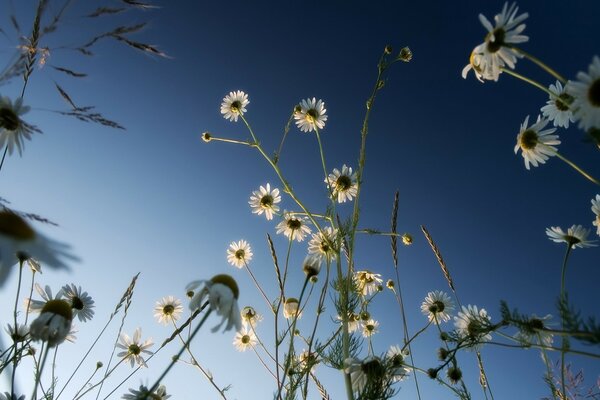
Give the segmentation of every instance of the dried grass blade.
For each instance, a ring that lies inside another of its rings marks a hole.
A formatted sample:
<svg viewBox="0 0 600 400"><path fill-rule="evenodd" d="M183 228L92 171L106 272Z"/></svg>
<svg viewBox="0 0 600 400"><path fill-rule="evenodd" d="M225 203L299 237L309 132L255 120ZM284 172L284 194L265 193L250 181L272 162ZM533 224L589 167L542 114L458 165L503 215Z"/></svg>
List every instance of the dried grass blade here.
<svg viewBox="0 0 600 400"><path fill-rule="evenodd" d="M321 396L322 400L331 400L325 388L322 384L316 377L313 373L310 373L310 376L317 387L318 390Z"/></svg>
<svg viewBox="0 0 600 400"><path fill-rule="evenodd" d="M55 85L60 94L69 104L74 110L77 110L78 108L72 100L71 98L65 90L56 83L55 84Z"/></svg>
<svg viewBox="0 0 600 400"><path fill-rule="evenodd" d="M95 18L100 16L112 14L116 14L126 10L125 8L117 8L103 7L99 7L93 12L87 15L86 17L91 18Z"/></svg>
<svg viewBox="0 0 600 400"><path fill-rule="evenodd" d="M439 249L435 243L425 227L421 224L421 229L423 232L435 255L441 268L444 275L449 285L453 292L455 292L455 289L452 278L440 252Z"/></svg>
<svg viewBox="0 0 600 400"><path fill-rule="evenodd" d="M123 304L128 303L125 308L128 308L130 303L131 303L131 299L133 295L133 293L139 273L137 273L132 279L132 280L120 300L112 314L111 313L110 318L114 317L118 312L123 305Z"/></svg>
<svg viewBox="0 0 600 400"><path fill-rule="evenodd" d="M76 72L72 70L63 67L51 66L56 70L65 73L73 77L79 78L86 77L87 77L87 74L83 73Z"/></svg>
<svg viewBox="0 0 600 400"><path fill-rule="evenodd" d="M281 274L275 249L274 245L271 238L269 234L267 232L267 239L269 246L271 254L275 268L276 274L277 279L281 293L283 294L284 290L282 277Z"/></svg>
<svg viewBox="0 0 600 400"><path fill-rule="evenodd" d="M168 57L166 53L162 52L155 47L154 46L139 42L136 42L119 35L112 35L116 39L124 42L129 46L144 52L151 53L158 56L163 57Z"/></svg>
<svg viewBox="0 0 600 400"><path fill-rule="evenodd" d="M153 5L146 3L142 3L137 1L131 0L121 0L125 3L131 6L132 6L143 9L157 9L161 7Z"/></svg>
<svg viewBox="0 0 600 400"><path fill-rule="evenodd" d="M391 243L392 255L395 267L397 268L398 264L397 249L397 218L398 209L399 193L400 192L396 191L394 201L392 214L391 225Z"/></svg>

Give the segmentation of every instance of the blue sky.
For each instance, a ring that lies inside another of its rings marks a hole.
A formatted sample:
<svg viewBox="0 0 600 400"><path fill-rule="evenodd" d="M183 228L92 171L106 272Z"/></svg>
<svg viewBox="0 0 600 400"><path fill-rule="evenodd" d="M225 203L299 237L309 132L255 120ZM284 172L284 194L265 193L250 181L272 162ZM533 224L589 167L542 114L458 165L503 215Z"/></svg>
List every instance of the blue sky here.
<svg viewBox="0 0 600 400"><path fill-rule="evenodd" d="M242 124L225 121L218 112L222 97L232 90L245 90L251 101L246 115L265 148L275 151L291 109L302 99L313 96L324 100L329 118L322 134L328 167L356 166L365 104L376 75L376 63L385 45L412 48L413 62L392 67L371 117L361 210L361 227L388 229L394 192L400 190L399 231L413 233L415 245L400 248L401 283L411 331L426 323L418 307L429 290L448 289L436 261L418 226L425 225L439 246L454 279L462 303L484 307L498 321L501 298L526 313L554 314L564 247L549 241L544 233L548 226L591 225L590 201L600 190L556 158L529 172L513 149L519 126L527 115L534 119L548 98L544 93L503 73L498 82L479 83L472 75L466 81L459 75L472 49L486 34L477 17L480 12L490 18L501 10L503 2L305 2L233 2L222 3L160 3L161 9L90 20L79 17L92 9L81 3L72 6L58 33L51 38L50 64L88 73L85 79L70 79L47 66L33 73L24 101L33 108L24 118L45 131L26 143L23 157L10 156L0 172L1 195L17 209L38 213L60 224L58 228L35 226L53 238L68 242L82 260L68 273L44 272L41 282L55 288L74 281L93 296L97 304L95 321L79 326L78 343L60 350L66 371L99 330L134 274L141 272L133 304L124 329L130 335L138 325L159 344L170 332L152 319L153 302L167 295L183 296L186 283L221 273L233 274L241 286L240 306L253 305L268 313L246 273L228 265L224 254L230 241L247 239L256 254L252 265L260 281L274 294L275 286L265 234L269 232L282 256L288 242L275 234L275 224L251 213L247 201L252 191L268 182L280 188L275 175L257 152L243 146L201 142L201 132L243 140L250 138ZM520 1L520 9L530 14L525 32L531 40L522 47L570 78L587 67L598 50L596 19L600 3L586 1L558 2ZM194 342L195 353L222 386L231 383L230 399L269 398L275 385L251 353L237 353L231 344L233 333L212 334L206 328ZM541 379L544 369L537 352L488 347L483 353L495 398L539 398L548 394ZM291 128L280 163L296 192L315 212L324 211L327 201L315 137ZM109 41L99 44L94 57L86 58L57 47L75 44L114 25L151 21L134 39L159 46L170 58L153 58ZM578 249L571 254L567 282L569 293L584 315L599 316L593 300L598 280L598 249ZM54 89L55 81L68 91L78 105L96 105L100 112L128 128L125 132L75 121L48 111L68 108ZM373 342L378 353L402 341L400 317L390 293L384 292L372 312L382 325ZM357 265L391 278L393 271L387 238L360 236L356 257ZM214 391L189 367L181 365L164 381L175 399L212 398ZM561 132L561 152L598 177L598 149L583 140L583 132L574 127ZM123 390L154 379L176 349L174 345L123 386ZM10 7L3 1L1 26L8 34L0 40L0 59L13 57L18 40L6 17ZM433 332L413 348L418 365L434 366L436 343ZM473 398L480 398L474 355L460 357ZM591 384L599 376L598 363L583 358L568 357ZM519 60L516 70L547 85L555 82L527 60ZM334 399L344 392L340 373L319 367ZM112 332L78 377L82 380L110 348L118 325L112 324ZM23 31L28 32L35 5L18 3L16 13ZM439 398L444 392L420 375L425 398ZM4 305L14 301L15 274L0 293ZM0 87L1 95L16 97L22 85L19 79ZM400 394L413 399L413 380L403 382ZM305 256L302 244L292 251L297 264ZM263 328L266 339L272 336L269 316ZM347 216L352 206L344 204L337 209ZM282 208L293 208L291 200L284 197ZM5 306L1 319L6 322L11 310ZM336 327L332 321L324 319L324 329ZM302 272L295 271L299 291Z"/></svg>

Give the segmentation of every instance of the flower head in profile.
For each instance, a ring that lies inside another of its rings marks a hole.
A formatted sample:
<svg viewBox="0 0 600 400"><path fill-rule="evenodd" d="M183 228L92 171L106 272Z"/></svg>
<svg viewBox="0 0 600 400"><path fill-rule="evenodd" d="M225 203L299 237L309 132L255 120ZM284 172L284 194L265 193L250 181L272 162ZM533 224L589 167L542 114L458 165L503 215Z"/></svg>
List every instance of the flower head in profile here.
<svg viewBox="0 0 600 400"><path fill-rule="evenodd" d="M242 91L239 90L234 92L233 91L223 98L221 105L220 111L224 118L234 122L238 122L238 117L246 112L246 107L249 103L248 95Z"/></svg>
<svg viewBox="0 0 600 400"><path fill-rule="evenodd" d="M582 72L577 72L577 80L568 82L565 89L568 94L573 97L572 107L574 115L574 119L579 121L579 127L586 130L593 128L600 129L600 57L594 56L591 64L588 69L588 73Z"/></svg>
<svg viewBox="0 0 600 400"><path fill-rule="evenodd" d="M379 291L379 287L380 287L383 281L380 274L374 273L368 270L362 270L360 271L356 271L354 275L354 280L358 289L359 293L365 296L371 295Z"/></svg>
<svg viewBox="0 0 600 400"><path fill-rule="evenodd" d="M139 389L129 389L129 393L123 395L122 399L131 400L165 400L171 397L171 396L167 394L166 388L164 385L160 385L156 390L152 392L144 385L140 385Z"/></svg>
<svg viewBox="0 0 600 400"><path fill-rule="evenodd" d="M539 317L533 314L530 318L522 323L519 327L519 331L515 336L516 339L526 345L531 344L539 344L545 346L551 346L553 342L553 334L547 330L548 326L546 322L553 317L549 314L543 317Z"/></svg>
<svg viewBox="0 0 600 400"><path fill-rule="evenodd" d="M169 323L177 321L180 317L183 311L182 302L178 299L173 296L167 296L156 302L154 309L154 316L158 322L164 325L168 325Z"/></svg>
<svg viewBox="0 0 600 400"><path fill-rule="evenodd" d="M240 313L241 318L244 324L249 324L253 326L255 325L263 319L262 315L259 314L253 307L249 306L245 306Z"/></svg>
<svg viewBox="0 0 600 400"><path fill-rule="evenodd" d="M322 231L312 234L312 238L309 242L308 250L309 254L317 255L323 257L329 261L330 261L336 257L337 241L337 236L338 230L330 227L325 227Z"/></svg>
<svg viewBox="0 0 600 400"><path fill-rule="evenodd" d="M595 214L595 218L593 222L593 225L597 227L597 235L599 235L600 237L600 195L596 195L595 199L591 200L592 205L591 209L594 214Z"/></svg>
<svg viewBox="0 0 600 400"><path fill-rule="evenodd" d="M11 324L7 324L5 330L9 336L13 341L14 342L20 342L24 341L27 337L29 333L29 327L26 325L17 323L16 330Z"/></svg>
<svg viewBox="0 0 600 400"><path fill-rule="evenodd" d="M556 128L544 129L550 120L538 116L537 122L528 128L529 115L527 116L520 128L520 131L517 137L517 142L514 148L515 155L519 149L522 151L522 156L524 160L526 169L530 170L530 164L536 167L540 164L544 164L549 157L555 155L557 150L555 146L561 143L558 139L558 135L552 135L556 130Z"/></svg>
<svg viewBox="0 0 600 400"><path fill-rule="evenodd" d="M308 278L315 277L319 274L321 267L322 259L319 255L310 254L305 257L302 266L303 271Z"/></svg>
<svg viewBox="0 0 600 400"><path fill-rule="evenodd" d="M556 127L561 127L568 128L570 122L574 122L574 118L571 109L571 104L573 101L573 97L566 92L560 81L557 80L555 84L551 84L549 90L556 95L555 96L551 96L546 105L541 108L543 116L554 123L552 124Z"/></svg>
<svg viewBox="0 0 600 400"><path fill-rule="evenodd" d="M314 97L311 99L302 100L294 115L297 127L303 132L311 132L318 129L319 130L323 129L328 117L326 114L325 103L321 100L317 101Z"/></svg>
<svg viewBox="0 0 600 400"><path fill-rule="evenodd" d="M304 374L308 372L314 373L317 365L320 361L317 353L311 351L310 353L308 350L304 350L299 354L298 354L295 361L296 361L297 368L299 373Z"/></svg>
<svg viewBox="0 0 600 400"><path fill-rule="evenodd" d="M478 309L477 306L471 305L466 306L468 307L462 306L462 308L454 318L454 323L456 331L460 339L464 340L468 344L474 347L478 347L479 343L491 340L490 329L491 324L490 322L491 318L488 315L486 309Z"/></svg>
<svg viewBox="0 0 600 400"><path fill-rule="evenodd" d="M408 348L403 350L397 345L392 345L389 349L386 354L386 358L390 361L392 370L391 373L395 382L402 381L407 377L411 370L407 366L406 361L405 361L409 354Z"/></svg>
<svg viewBox="0 0 600 400"><path fill-rule="evenodd" d="M590 230L580 225L573 225L569 228L568 228L566 233L559 227L551 227L546 229L546 233L549 239L557 243L565 242L573 249L578 247L581 248L592 247L597 246L594 241L586 239L589 234Z"/></svg>
<svg viewBox="0 0 600 400"><path fill-rule="evenodd" d="M295 214L290 212L284 211L283 215L283 219L276 227L278 235L282 233L291 240L295 240L299 242L303 241L307 235L311 233L311 228L307 225L307 221L306 217L299 216Z"/></svg>
<svg viewBox="0 0 600 400"><path fill-rule="evenodd" d="M16 394L12 394L8 392L3 392L5 393L0 393L0 400L25 400L27 396L23 395L19 396Z"/></svg>
<svg viewBox="0 0 600 400"><path fill-rule="evenodd" d="M224 274L219 274L214 276L208 281L204 280L194 281L187 285L186 291L194 290L199 287L203 288L195 294L191 300L189 306L190 310L194 311L202 307L204 302L208 301L211 310L216 311L216 314L223 317L220 323L211 330L216 333L225 323L224 331L228 331L233 328L238 332L242 327L241 317L237 301L239 297L239 288L236 281L230 275Z"/></svg>
<svg viewBox="0 0 600 400"><path fill-rule="evenodd" d="M249 243L244 240L239 240L241 241L231 243L227 251L227 259L230 264L238 268L243 268L245 264L252 260L253 254Z"/></svg>
<svg viewBox="0 0 600 400"><path fill-rule="evenodd" d="M348 167L344 164L341 171L334 167L332 174L331 172L325 181L329 186L334 197L337 197L338 203L343 203L347 201L351 201L357 195L358 185L356 173L353 173L352 168Z"/></svg>
<svg viewBox="0 0 600 400"><path fill-rule="evenodd" d="M362 335L366 338L367 338L379 332L378 328L379 326L379 322L373 319L369 319L369 320L363 322L362 325Z"/></svg>
<svg viewBox="0 0 600 400"><path fill-rule="evenodd" d="M297 319L300 319L302 315L302 311L299 308L299 304L298 299L290 297L285 300L283 310L283 314L286 319L295 318L293 317L297 315Z"/></svg>
<svg viewBox="0 0 600 400"><path fill-rule="evenodd" d="M280 207L276 205L281 202L281 198L279 189L275 188L271 190L270 184L268 182L265 187L260 186L259 190L253 191L249 202L253 213L260 215L264 213L267 220L273 220L273 213L277 213Z"/></svg>
<svg viewBox="0 0 600 400"><path fill-rule="evenodd" d="M89 296L87 292L82 292L81 286L77 286L73 284L63 286L62 291L65 298L70 302L73 312L74 317L76 316L82 323L93 318L94 312L94 300Z"/></svg>
<svg viewBox="0 0 600 400"><path fill-rule="evenodd" d="M450 320L450 314L454 309L454 304L449 295L442 291L434 291L428 293L421 306L422 313L427 316L429 321L439 324L441 322L446 322Z"/></svg>
<svg viewBox="0 0 600 400"><path fill-rule="evenodd" d="M43 289L37 282L34 287L36 291L40 296L43 300L36 300L32 298L25 298L25 308L27 313L32 313L34 312L39 313L47 302L53 299L58 299L62 298L62 288L57 294L54 298L51 288L47 284Z"/></svg>
<svg viewBox="0 0 600 400"><path fill-rule="evenodd" d="M149 339L142 343L141 338L142 333L141 328L137 328L134 333L133 338L130 338L126 333L121 333L119 342L116 346L124 350L116 355L122 357L125 361L129 361L132 368L136 363L140 366L147 367L144 359L143 358L143 354L151 355L153 353L147 349L153 345L153 341Z"/></svg>
<svg viewBox="0 0 600 400"><path fill-rule="evenodd" d="M27 106L23 106L22 102L22 98L18 98L14 103L7 97L0 97L0 148L8 147L8 153L12 155L14 149L16 148L21 156L24 144L24 139L30 140L32 132L42 133L39 129L34 126L28 124L22 120L20 116L26 113L31 109Z"/></svg>
<svg viewBox="0 0 600 400"><path fill-rule="evenodd" d="M40 314L31 324L29 329L31 339L35 341L45 341L49 347L53 347L62 343L66 339L70 332L73 317L73 313L71 305L68 301L61 299L62 291L59 291L55 298L50 296L41 309Z"/></svg>
<svg viewBox="0 0 600 400"><path fill-rule="evenodd" d="M250 349L258 343L257 337L256 336L252 329L247 329L249 328L245 327L241 329L243 330L238 331L235 336L233 341L233 345L235 346L238 351L243 352Z"/></svg>
<svg viewBox="0 0 600 400"><path fill-rule="evenodd" d="M69 269L65 261L69 260L73 261L78 259L68 252L69 246L63 243L52 240L37 232L19 215L8 210L2 210L0 213L0 287L4 284L11 271L11 267L19 262L23 262L30 258L33 258L46 266L56 269Z"/></svg>
<svg viewBox="0 0 600 400"><path fill-rule="evenodd" d="M358 393L362 393L366 386L370 383L376 385L383 379L386 374L386 369L380 358L375 356L370 356L361 361L361 360L354 358L349 358L344 361L344 373L349 374L352 384L352 390Z"/></svg>

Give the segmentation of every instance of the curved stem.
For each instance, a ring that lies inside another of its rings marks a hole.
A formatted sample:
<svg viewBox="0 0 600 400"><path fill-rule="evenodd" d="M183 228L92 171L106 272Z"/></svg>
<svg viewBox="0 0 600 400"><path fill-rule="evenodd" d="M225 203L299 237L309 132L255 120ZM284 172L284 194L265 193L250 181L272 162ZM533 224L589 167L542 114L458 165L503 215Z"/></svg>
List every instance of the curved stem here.
<svg viewBox="0 0 600 400"><path fill-rule="evenodd" d="M244 265L246 269L250 275L255 285L261 294L265 301L266 301L267 305L272 312L274 311L273 308L272 304L269 300L262 288L259 284L256 278L248 265L244 259Z"/></svg>
<svg viewBox="0 0 600 400"><path fill-rule="evenodd" d="M15 382L17 366L18 334L17 336L18 328L17 322L18 312L18 301L20 296L20 292L22 280L22 276L23 264L24 260L19 256L19 271L17 289L14 306L13 313L13 320L14 324L13 329L13 341L14 349L15 353L13 359L13 368L11 376L11 396L15 396Z"/></svg>
<svg viewBox="0 0 600 400"><path fill-rule="evenodd" d="M564 84L567 82L567 79L536 57L515 46L508 46L511 48L521 54L528 59L540 67L545 71Z"/></svg>
<svg viewBox="0 0 600 400"><path fill-rule="evenodd" d="M567 264L568 258L570 254L571 248L571 243L567 243L567 250L566 250L561 270L560 302L566 301L566 296L565 283ZM568 339L563 336L561 342L561 386L562 396L566 395L565 368L565 352L568 345ZM564 318L561 314L561 329L564 330Z"/></svg>
<svg viewBox="0 0 600 400"><path fill-rule="evenodd" d="M501 71L505 72L510 75L524 81L524 82L528 83L541 90L548 94L551 98L557 98L557 95L544 86L539 83L538 82L524 76L512 70L507 68L501 67Z"/></svg>
<svg viewBox="0 0 600 400"><path fill-rule="evenodd" d="M600 181L593 177L575 164L550 147L551 146L545 146L547 147L560 159L576 170L578 172L586 178L595 184L600 186Z"/></svg>

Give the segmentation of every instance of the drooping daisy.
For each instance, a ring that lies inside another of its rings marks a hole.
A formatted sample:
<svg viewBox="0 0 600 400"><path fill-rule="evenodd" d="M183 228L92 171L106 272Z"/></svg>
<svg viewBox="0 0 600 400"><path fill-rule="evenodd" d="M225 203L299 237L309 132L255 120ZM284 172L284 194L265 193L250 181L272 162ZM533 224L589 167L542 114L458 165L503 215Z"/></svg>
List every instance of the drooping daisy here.
<svg viewBox="0 0 600 400"><path fill-rule="evenodd" d="M0 400L25 400L26 396L24 395L19 396L16 394L12 394L8 392L3 392L5 393L0 393Z"/></svg>
<svg viewBox="0 0 600 400"><path fill-rule="evenodd" d="M377 333L378 333L379 322L375 320L371 319L367 320L369 321L363 322L362 327L362 335L367 338Z"/></svg>
<svg viewBox="0 0 600 400"><path fill-rule="evenodd" d="M227 251L227 259L230 264L238 268L241 268L250 261L251 261L253 254L249 243L244 240L239 240L241 241L231 243Z"/></svg>
<svg viewBox="0 0 600 400"><path fill-rule="evenodd" d="M27 264L30 268L33 274L34 273L42 273L42 269L40 263L36 260L32 258L28 258L26 262Z"/></svg>
<svg viewBox="0 0 600 400"><path fill-rule="evenodd" d="M381 381L385 374L385 367L379 358L375 356L370 356L361 361L361 360L354 358L349 358L344 361L344 369L345 373L350 374L350 378L352 383L352 390L355 392L361 393L369 382L377 381Z"/></svg>
<svg viewBox="0 0 600 400"><path fill-rule="evenodd" d="M358 188L356 173L353 173L352 168L348 167L344 164L341 171L336 168L334 168L332 173L326 178L325 182L330 186L333 196L337 198L338 203L343 203L347 201L351 201L356 196Z"/></svg>
<svg viewBox="0 0 600 400"><path fill-rule="evenodd" d="M35 300L31 298L25 298L25 308L27 313L31 313L35 312L39 313L47 302L53 299L58 299L62 298L62 288L57 294L54 298L51 288L47 284L44 289L37 282L34 287L36 291L42 298L42 300Z"/></svg>
<svg viewBox="0 0 600 400"><path fill-rule="evenodd" d="M261 321L263 317L252 307L250 306L245 306L240 313L241 318L244 323L247 323L253 326L257 323Z"/></svg>
<svg viewBox="0 0 600 400"><path fill-rule="evenodd" d="M402 350L398 345L392 345L386 354L386 358L390 361L392 367L392 371L391 373L395 382L401 381L405 379L408 375L410 371L405 361L409 354L408 349Z"/></svg>
<svg viewBox="0 0 600 400"><path fill-rule="evenodd" d="M574 119L579 121L579 127L586 130L593 128L600 128L600 57L595 55L588 69L588 73L582 72L577 72L577 81L569 81L566 86L565 91L573 97L572 110L573 108Z"/></svg>
<svg viewBox="0 0 600 400"><path fill-rule="evenodd" d="M449 295L442 291L434 291L428 293L421 306L422 313L427 316L429 321L437 323L450 321L450 314L454 309L454 304Z"/></svg>
<svg viewBox="0 0 600 400"><path fill-rule="evenodd" d="M523 326L521 326L519 331L515 336L516 339L525 344L538 344L546 346L551 346L553 342L553 337L552 333L547 331L548 327L546 323L552 316L549 314L544 317L539 317L534 314L529 319Z"/></svg>
<svg viewBox="0 0 600 400"><path fill-rule="evenodd" d="M11 324L7 324L5 330L9 336L13 341L14 342L21 342L25 340L29 333L29 328L27 325L21 324L18 323L16 329Z"/></svg>
<svg viewBox="0 0 600 400"><path fill-rule="evenodd" d="M165 400L171 397L171 396L167 394L165 385L160 385L155 391L151 393L149 388L141 384L138 390L133 389L129 389L129 393L123 395L122 399L133 400Z"/></svg>
<svg viewBox="0 0 600 400"><path fill-rule="evenodd" d="M596 198L591 200L592 205L591 209L592 211L595 215L595 220L591 223L593 223L593 225L597 227L597 235L599 235L600 237L600 195L596 195Z"/></svg>
<svg viewBox="0 0 600 400"><path fill-rule="evenodd" d="M368 270L364 270L360 271L356 271L354 275L354 279L356 283L357 288L360 294L367 296L378 292L381 285L383 281L380 274L374 273Z"/></svg>
<svg viewBox="0 0 600 400"><path fill-rule="evenodd" d="M520 126L520 131L517 137L517 142L514 148L515 155L521 149L526 169L530 170L530 164L536 167L540 164L544 164L549 157L555 155L557 150L555 146L561 143L558 135L552 135L556 130L556 128L544 129L550 120L538 116L537 122L528 128L529 115Z"/></svg>
<svg viewBox="0 0 600 400"><path fill-rule="evenodd" d="M310 352L307 350L303 350L296 358L297 368L300 373L305 373L309 372L314 373L317 365L319 363L318 354L314 352Z"/></svg>
<svg viewBox="0 0 600 400"><path fill-rule="evenodd" d="M357 330L360 326L360 315L352 312L350 312L348 318L348 329L349 333L351 333ZM343 321L340 315L335 316L338 322L343 325Z"/></svg>
<svg viewBox="0 0 600 400"><path fill-rule="evenodd" d="M24 139L30 140L32 132L41 133L39 129L34 126L28 124L19 117L26 113L31 109L27 106L23 106L21 97L14 101L14 105L8 97L0 97L0 148L8 147L9 154L12 155L15 146L21 156L24 144Z"/></svg>
<svg viewBox="0 0 600 400"><path fill-rule="evenodd" d="M157 301L154 310L154 316L158 322L166 326L172 321L174 322L178 320L182 314L183 310L182 302L178 299L173 296L163 297L160 301Z"/></svg>
<svg viewBox="0 0 600 400"><path fill-rule="evenodd" d="M454 318L454 323L456 331L459 337L460 338L472 346L477 347L482 342L488 341L492 339L492 337L489 332L491 318L488 315L486 309L478 309L477 306L471 305L466 306L468 307L462 306L462 308Z"/></svg>
<svg viewBox="0 0 600 400"><path fill-rule="evenodd" d="M234 338L233 343L238 351L243 352L250 349L258 343L258 341L255 334L252 330L245 327L241 331L237 332Z"/></svg>
<svg viewBox="0 0 600 400"><path fill-rule="evenodd" d="M38 261L51 268L58 269L69 269L65 261L68 260L74 261L78 259L68 252L69 246L63 243L52 240L37 232L20 216L8 210L2 210L0 213L0 287L4 284L14 265L21 261L25 261L31 257Z"/></svg>
<svg viewBox="0 0 600 400"><path fill-rule="evenodd" d="M319 274L321 268L322 260L320 256L312 254L308 254L305 258L302 265L303 272L305 273L308 278L314 277Z"/></svg>
<svg viewBox="0 0 600 400"><path fill-rule="evenodd" d="M313 254L325 257L329 262L336 257L337 239L337 230L330 227L326 227L320 232L315 233L317 234L312 234L312 238L309 242L308 250L309 254Z"/></svg>
<svg viewBox="0 0 600 400"><path fill-rule="evenodd" d="M253 191L249 202L253 213L260 215L264 213L267 220L272 220L273 214L279 212L279 206L276 205L281 202L281 199L279 189L275 188L272 191L268 182L265 187L260 186L259 190Z"/></svg>
<svg viewBox="0 0 600 400"><path fill-rule="evenodd" d="M238 90L239 91L231 92L223 98L221 105L220 111L224 118L229 120L233 122L237 122L239 116L244 114L247 110L245 108L249 103L248 95L242 91Z"/></svg>
<svg viewBox="0 0 600 400"><path fill-rule="evenodd" d="M302 100L294 115L296 126L303 132L311 132L316 129L323 130L328 117L326 114L325 103L321 100L317 101L314 97L311 99Z"/></svg>
<svg viewBox="0 0 600 400"><path fill-rule="evenodd" d="M311 228L307 225L307 221L306 217L298 216L292 213L284 211L283 215L283 219L276 227L278 235L282 233L291 240L296 240L299 242L303 241L307 235L311 233Z"/></svg>
<svg viewBox="0 0 600 400"><path fill-rule="evenodd" d="M201 290L191 299L189 306L190 310L194 311L200 308L206 300L208 300L211 310L216 311L216 314L223 317L220 323L211 330L215 332L226 323L224 331L228 331L234 327L238 332L242 327L242 325L239 308L237 301L239 297L239 288L236 281L230 275L224 274L214 275L209 281L202 280L190 282L185 290L194 290L198 287L203 286Z"/></svg>
<svg viewBox="0 0 600 400"><path fill-rule="evenodd" d="M82 292L81 286L78 287L73 284L63 286L62 291L64 296L70 303L73 310L74 317L76 316L81 322L85 322L93 317L94 313L94 300L89 296L87 292Z"/></svg>
<svg viewBox="0 0 600 400"><path fill-rule="evenodd" d="M463 69L461 75L463 79L466 79L469 71L473 70L476 77L479 81L483 83L485 79L493 80L497 80L499 73L495 76L491 75L484 75L484 69L480 66L482 63L483 55L483 51L482 47L485 45L477 45L472 51L470 55L469 62Z"/></svg>
<svg viewBox="0 0 600 400"><path fill-rule="evenodd" d="M57 298L61 295L60 291L56 298L49 299L44 305L40 311L40 315L30 324L30 336L32 340L36 341L40 340L46 342L49 347L53 347L62 343L70 333L73 314L70 302Z"/></svg>
<svg viewBox="0 0 600 400"><path fill-rule="evenodd" d="M121 333L119 342L116 346L125 350L118 353L117 356L122 358L130 363L133 368L136 363L141 366L147 367L144 359L142 353L150 355L153 353L147 349L153 345L152 339L148 339L142 343L141 340L141 328L137 328L134 333L133 338L130 338L126 333Z"/></svg>
<svg viewBox="0 0 600 400"><path fill-rule="evenodd" d="M555 84L550 85L549 90L557 96L551 96L546 105L541 108L542 113L544 117L553 122L553 126L568 128L570 122L574 122L573 114L570 106L573 101L573 97L566 92L560 81L557 80Z"/></svg>
<svg viewBox="0 0 600 400"><path fill-rule="evenodd" d="M546 229L546 233L549 239L557 243L564 242L571 246L571 249L580 248L593 247L597 246L593 240L586 240L590 230L580 225L573 225L567 230L566 234L560 227L551 227Z"/></svg>
<svg viewBox="0 0 600 400"><path fill-rule="evenodd" d="M285 300L283 310L283 315L286 319L290 319L297 315L297 319L300 319L302 315L302 311L300 309L299 311L299 306L298 299L290 297Z"/></svg>

